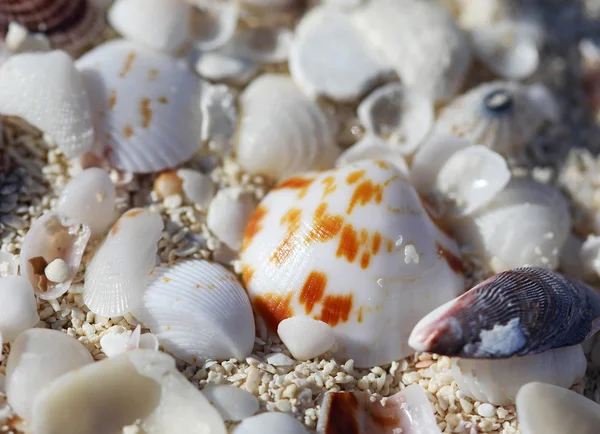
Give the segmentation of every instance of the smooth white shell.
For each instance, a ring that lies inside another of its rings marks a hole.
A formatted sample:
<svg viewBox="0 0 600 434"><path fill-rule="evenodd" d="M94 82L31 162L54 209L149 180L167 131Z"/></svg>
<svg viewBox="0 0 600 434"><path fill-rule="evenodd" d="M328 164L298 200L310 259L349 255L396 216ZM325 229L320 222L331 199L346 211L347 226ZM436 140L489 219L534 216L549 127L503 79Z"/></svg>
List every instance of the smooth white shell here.
<svg viewBox="0 0 600 434"><path fill-rule="evenodd" d="M288 76L268 74L257 78L246 88L240 98L242 116L240 122L237 149L237 160L243 169L253 174L260 174L279 179L300 171L317 169L330 168L340 153L334 139L335 128L331 121L314 102L302 94Z"/></svg>
<svg viewBox="0 0 600 434"><path fill-rule="evenodd" d="M582 347L578 346L555 349L529 356L490 360L482 359L453 359L451 372L455 379L461 392L474 399L498 405L508 405L513 404L518 391L523 385L533 381L538 381L556 385L567 388L581 380L585 373L587 363Z"/></svg>
<svg viewBox="0 0 600 434"><path fill-rule="evenodd" d="M221 48L220 50L201 53L195 61L195 71L202 77L208 80L220 82L225 81L231 82L237 84L244 84L255 74L258 69L258 65L246 59L238 58L235 54Z"/></svg>
<svg viewBox="0 0 600 434"><path fill-rule="evenodd" d="M330 350L335 342L335 335L333 329L325 322L310 318L298 317L286 318L278 324L277 333L284 344L296 359L302 361L314 358L321 355ZM310 335L311 339L305 339Z"/></svg>
<svg viewBox="0 0 600 434"><path fill-rule="evenodd" d="M48 135L67 158L73 158L91 149L94 139L94 129L90 104L81 76L74 66L72 58L63 51L58 50L45 53L27 53L12 55L0 68L0 113L6 115L19 116Z"/></svg>
<svg viewBox="0 0 600 434"><path fill-rule="evenodd" d="M15 275L18 273L19 266L17 261L16 256L4 251L0 251L0 277Z"/></svg>
<svg viewBox="0 0 600 434"><path fill-rule="evenodd" d="M25 420L30 421L33 415L33 403L35 398L45 386L55 379L68 372L88 364L93 363L93 359L86 347L74 338L59 331L44 329L32 329L22 332L13 343L7 360L6 377L6 385L8 402L17 414Z"/></svg>
<svg viewBox="0 0 600 434"><path fill-rule="evenodd" d="M204 395L215 407L219 412L225 421L240 421L253 415L259 411L259 403L256 397L247 391L238 388L232 385L223 385L209 384L201 390Z"/></svg>
<svg viewBox="0 0 600 434"><path fill-rule="evenodd" d="M244 289L233 274L220 265L201 260L187 260L168 267L157 267L152 273L153 279L145 292L142 305L132 313L157 336L162 346L176 357L180 358L191 364L201 365L204 359L227 359L232 358L243 359L251 352L254 342L255 331L254 320L250 303Z"/></svg>
<svg viewBox="0 0 600 434"><path fill-rule="evenodd" d="M60 213L54 212L48 212L33 222L23 241L20 254L20 266L21 274L27 278L33 287L36 295L42 299L47 300L54 299L65 293L69 288L73 279L78 271L85 248L90 237L90 228L78 219L68 217ZM71 273L69 279L59 283L47 282L47 285L39 282L41 274L35 274L35 270L29 260L41 256L47 264L58 258L62 259L69 265Z"/></svg>
<svg viewBox="0 0 600 434"><path fill-rule="evenodd" d="M392 164L401 171L404 175L408 176L409 170L403 153L399 148L391 145L389 143L375 135L367 133L363 138L342 152L336 161L335 167L343 167L359 161L372 159L379 160L383 160Z"/></svg>
<svg viewBox="0 0 600 434"><path fill-rule="evenodd" d="M252 195L244 191L238 187L232 187L219 190L214 198L210 203L206 219L207 226L217 237L221 241L225 243L230 248L237 251L242 247L242 243L246 226L256 207L256 202Z"/></svg>
<svg viewBox="0 0 600 434"><path fill-rule="evenodd" d="M61 377L39 394L34 403L32 426L35 434L80 434L83 426L88 434L100 434L119 432L126 426L138 422L141 429L145 434L171 434L194 433L227 434L225 425L218 413L207 400L176 368L174 359L166 354L149 350L134 350L115 358L106 359L84 367ZM70 412L63 411L68 407Z"/></svg>
<svg viewBox="0 0 600 434"><path fill-rule="evenodd" d="M289 434L308 434L308 432L302 424L290 415L284 413L272 412L267 412L244 420L233 430L232 434L280 434L284 433Z"/></svg>
<svg viewBox="0 0 600 434"><path fill-rule="evenodd" d="M115 357L127 351L131 351L140 348L157 351L159 347L158 339L151 333L141 334L141 328L139 324L130 335L111 333L106 334L100 339L100 343L102 350L106 355L108 357Z"/></svg>
<svg viewBox="0 0 600 434"><path fill-rule="evenodd" d="M84 222L90 228L92 237L101 235L106 231L116 216L115 208L116 196L116 189L108 174L100 168L89 168L76 175L63 189L58 199L55 210L69 217L76 218Z"/></svg>
<svg viewBox="0 0 600 434"><path fill-rule="evenodd" d="M36 302L32 286L28 280L20 276L13 275L11 276L0 277L0 333L3 337L4 341L9 342L13 340L23 331L33 327L38 323L39 319Z"/></svg>
<svg viewBox="0 0 600 434"><path fill-rule="evenodd" d="M203 209L207 208L213 199L215 186L213 182L209 176L193 170L187 169L180 169L177 171L177 175L182 181L182 188L185 195L189 200Z"/></svg>
<svg viewBox="0 0 600 434"><path fill-rule="evenodd" d="M194 73L185 69L173 58L147 48L140 44L125 40L113 40L96 47L77 60L76 66L81 71L92 102L97 139L109 148L108 158L114 167L127 172L140 173L155 172L178 165L193 156L200 148L203 121L200 106L202 82Z"/></svg>
<svg viewBox="0 0 600 434"><path fill-rule="evenodd" d="M93 258L86 268L83 297L86 305L92 312L107 317L121 316L137 306L141 300L149 279L149 274L155 265L158 248L157 244L161 237L164 225L160 215L144 209L136 208L128 211L114 224L106 239L96 252Z"/></svg>

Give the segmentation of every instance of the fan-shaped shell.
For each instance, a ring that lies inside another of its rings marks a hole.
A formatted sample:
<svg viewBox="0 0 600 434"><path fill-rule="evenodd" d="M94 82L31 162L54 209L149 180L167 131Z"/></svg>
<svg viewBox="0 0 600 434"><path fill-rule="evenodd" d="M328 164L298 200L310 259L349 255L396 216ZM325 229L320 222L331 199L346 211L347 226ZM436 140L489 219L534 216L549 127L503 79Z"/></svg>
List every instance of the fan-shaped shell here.
<svg viewBox="0 0 600 434"><path fill-rule="evenodd" d="M398 169L383 161L366 160L343 168L317 173L308 172L284 180L261 201L247 228L241 255L244 279L255 310L274 331L281 321L292 316L311 317L333 326L338 349L335 358L352 358L357 366L370 366L387 363L411 354L406 341L410 330L420 317L431 308L455 297L463 285L462 268L455 243L437 228L427 214L413 188Z"/></svg>
<svg viewBox="0 0 600 434"><path fill-rule="evenodd" d="M141 173L155 172L178 165L191 157L200 150L202 127L202 117L200 108L201 80L192 72L185 69L173 58L127 40L117 40L104 43L78 59L76 66L82 72L91 101L94 114L97 137L108 149L108 157L114 167L128 172Z"/></svg>
<svg viewBox="0 0 600 434"><path fill-rule="evenodd" d="M157 336L161 344L167 351L191 364L201 365L205 359L226 359L233 358L242 359L250 353L253 346L255 333L254 320L250 303L244 289L234 275L218 264L200 260L187 260L168 267L158 267L152 272L153 279L145 292L141 306L132 313Z"/></svg>
<svg viewBox="0 0 600 434"><path fill-rule="evenodd" d="M238 136L237 153L237 160L244 170L254 174L263 174L278 179L292 175L298 171L331 168L340 152L334 140L335 129L332 123L314 102L302 94L289 77L281 75L267 74L259 77L250 84L241 96L241 119Z"/></svg>
<svg viewBox="0 0 600 434"><path fill-rule="evenodd" d="M161 237L164 226L161 217L157 214L141 208L135 208L126 212L113 226L104 242L96 252L91 261L86 268L83 297L86 305L92 312L108 317L121 316L137 306L140 302L149 280L149 274L155 265L158 248L157 244Z"/></svg>
<svg viewBox="0 0 600 434"><path fill-rule="evenodd" d="M32 286L26 278L19 276L13 275L11 276L5 276L0 278L0 333L5 341L9 342L13 340L23 331L33 327L38 323L39 319L36 302Z"/></svg>

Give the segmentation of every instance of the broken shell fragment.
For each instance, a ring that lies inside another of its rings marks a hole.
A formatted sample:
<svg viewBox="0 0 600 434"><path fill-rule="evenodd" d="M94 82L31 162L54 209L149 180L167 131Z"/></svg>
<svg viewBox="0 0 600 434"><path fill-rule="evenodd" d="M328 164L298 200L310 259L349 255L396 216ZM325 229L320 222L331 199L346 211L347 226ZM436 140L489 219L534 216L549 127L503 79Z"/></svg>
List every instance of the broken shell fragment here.
<svg viewBox="0 0 600 434"><path fill-rule="evenodd" d="M33 287L36 295L42 299L47 300L54 299L65 293L69 288L79 268L83 254L90 236L90 228L78 219L68 217L60 213L54 212L48 212L39 218L32 224L23 241L20 256L20 266L22 275L26 277ZM69 267L69 277L61 282L53 282L46 279L45 268L56 259L62 259Z"/></svg>
<svg viewBox="0 0 600 434"><path fill-rule="evenodd" d="M240 421L252 416L259 411L259 403L256 397L247 391L231 385L220 384L209 384L201 390L203 394L219 412L225 421Z"/></svg>
<svg viewBox="0 0 600 434"><path fill-rule="evenodd" d="M140 348L158 351L159 346L158 339L151 333L141 334L141 328L139 324L129 336L115 333L109 333L105 335L100 339L100 343L102 350L106 355L108 357L115 357L127 351L131 351Z"/></svg>
<svg viewBox="0 0 600 434"><path fill-rule="evenodd" d="M283 433L290 434L309 434L305 426L289 414L274 412L267 412L243 420L232 432L232 434L279 434Z"/></svg>
<svg viewBox="0 0 600 434"><path fill-rule="evenodd" d="M252 195L237 187L231 187L219 190L209 206L206 221L208 227L215 235L222 242L232 249L236 251L240 250L244 236L244 230L256 207L256 201Z"/></svg>
<svg viewBox="0 0 600 434"><path fill-rule="evenodd" d="M277 328L277 333L281 340L286 346L290 352L297 360L302 361L308 360L324 354L332 348L335 342L335 335L333 330L326 322L304 317L292 317L287 318L280 322ZM312 339L305 339L308 335Z"/></svg>
<svg viewBox="0 0 600 434"><path fill-rule="evenodd" d="M16 256L4 251L0 251L0 277L10 276L18 274L18 262Z"/></svg>
<svg viewBox="0 0 600 434"><path fill-rule="evenodd" d="M28 280L20 276L13 275L9 276L0 277L0 332L5 342L11 342L23 331L34 327L39 321L36 302L32 286ZM1 352L1 343L0 345L0 354Z"/></svg>
<svg viewBox="0 0 600 434"><path fill-rule="evenodd" d="M339 168L360 161L372 159L375 160L382 160L391 163L397 168L406 176L408 176L409 170L404 155L398 147L390 145L388 142L372 134L366 134L363 138L342 152L336 161L335 166Z"/></svg>

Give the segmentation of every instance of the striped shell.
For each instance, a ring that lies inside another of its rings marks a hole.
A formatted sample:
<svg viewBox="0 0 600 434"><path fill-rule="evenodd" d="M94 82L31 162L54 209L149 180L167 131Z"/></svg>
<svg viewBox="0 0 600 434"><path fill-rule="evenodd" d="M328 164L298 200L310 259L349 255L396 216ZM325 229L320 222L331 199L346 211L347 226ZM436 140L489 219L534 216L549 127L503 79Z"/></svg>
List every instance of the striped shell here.
<svg viewBox="0 0 600 434"><path fill-rule="evenodd" d="M262 200L247 227L241 254L244 280L255 310L265 321L267 326L274 331L282 320L293 316L310 317L325 322L334 329L338 349L334 356L340 359L352 358L357 366L372 366L397 360L410 354L407 339L410 330L423 314L457 295L463 286L462 268L455 243L436 227L421 204L415 191L398 169L382 161L366 160L343 168L317 173L308 172L284 180Z"/></svg>

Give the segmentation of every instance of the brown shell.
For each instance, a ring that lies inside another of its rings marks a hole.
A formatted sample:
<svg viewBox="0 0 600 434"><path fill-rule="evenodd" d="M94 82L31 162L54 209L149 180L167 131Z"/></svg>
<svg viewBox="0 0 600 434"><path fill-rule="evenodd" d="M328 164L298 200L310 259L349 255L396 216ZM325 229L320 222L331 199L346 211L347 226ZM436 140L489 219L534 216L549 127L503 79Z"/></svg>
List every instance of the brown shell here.
<svg viewBox="0 0 600 434"><path fill-rule="evenodd" d="M25 27L31 32L46 34L54 48L63 49L76 57L95 40L100 36L105 27L104 13L95 6L88 0L0 0L0 30L5 36L10 22L17 22Z"/></svg>

